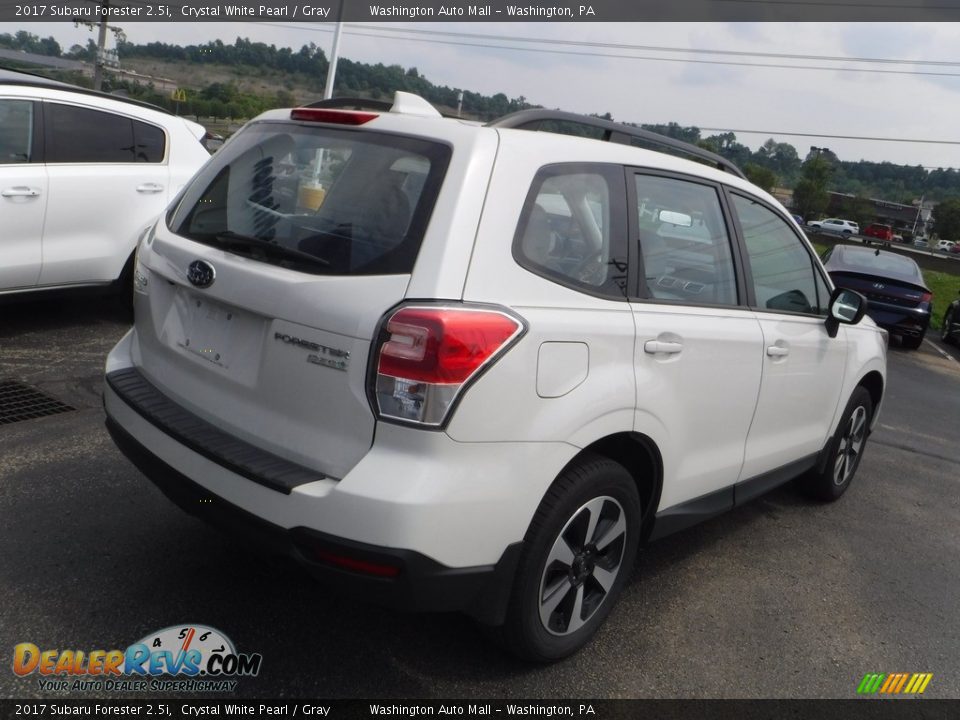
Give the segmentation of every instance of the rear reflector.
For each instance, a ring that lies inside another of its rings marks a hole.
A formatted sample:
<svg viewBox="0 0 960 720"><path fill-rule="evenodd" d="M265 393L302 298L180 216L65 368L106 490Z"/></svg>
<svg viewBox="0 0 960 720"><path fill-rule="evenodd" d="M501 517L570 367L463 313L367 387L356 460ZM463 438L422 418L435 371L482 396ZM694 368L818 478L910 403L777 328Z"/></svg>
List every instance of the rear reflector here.
<svg viewBox="0 0 960 720"><path fill-rule="evenodd" d="M364 124L378 117L377 113L355 111L335 109L313 108L296 108L291 111L291 119L302 121L331 123L357 126Z"/></svg>
<svg viewBox="0 0 960 720"><path fill-rule="evenodd" d="M375 393L378 415L382 417L435 426L443 423L458 396L483 368L496 361L523 329L522 323L506 311L445 306L403 307L394 312L385 323L385 333L375 353L377 365Z"/></svg>
<svg viewBox="0 0 960 720"><path fill-rule="evenodd" d="M316 560L353 572L379 577L390 578L397 577L400 573L400 568L396 566L378 563L342 555L319 549L313 549L313 555Z"/></svg>

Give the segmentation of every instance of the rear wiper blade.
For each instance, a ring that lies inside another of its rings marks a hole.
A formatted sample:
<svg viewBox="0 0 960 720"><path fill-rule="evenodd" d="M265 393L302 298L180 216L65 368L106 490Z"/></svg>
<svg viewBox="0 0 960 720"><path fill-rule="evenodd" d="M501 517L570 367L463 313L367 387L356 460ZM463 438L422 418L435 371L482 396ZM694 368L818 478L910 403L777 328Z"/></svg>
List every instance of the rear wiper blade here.
<svg viewBox="0 0 960 720"><path fill-rule="evenodd" d="M262 249L279 255L294 260L326 267L330 267L330 262L320 257L267 240L230 231L224 231L214 234L214 238L219 244L236 245L243 245L247 247Z"/></svg>

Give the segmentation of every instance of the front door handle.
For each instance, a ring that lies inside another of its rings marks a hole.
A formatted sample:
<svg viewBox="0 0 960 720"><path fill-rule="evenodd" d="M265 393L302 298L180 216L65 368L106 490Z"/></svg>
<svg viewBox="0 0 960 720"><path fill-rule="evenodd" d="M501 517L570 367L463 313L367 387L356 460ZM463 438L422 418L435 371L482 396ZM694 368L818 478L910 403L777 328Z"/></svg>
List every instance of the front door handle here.
<svg viewBox="0 0 960 720"><path fill-rule="evenodd" d="M649 354L665 353L666 354L676 354L681 352L683 348L682 343L676 342L669 342L657 340L647 340L644 345L644 351Z"/></svg>
<svg viewBox="0 0 960 720"><path fill-rule="evenodd" d="M774 345L767 347L766 352L768 356L777 358L780 357L785 357L789 355L789 348Z"/></svg>
<svg viewBox="0 0 960 720"><path fill-rule="evenodd" d="M163 191L164 186L156 183L145 183L137 186L136 191L140 193L158 193Z"/></svg>
<svg viewBox="0 0 960 720"><path fill-rule="evenodd" d="M0 192L3 197L36 197L40 195L40 191L36 189L24 186L18 186L16 187L7 188Z"/></svg>

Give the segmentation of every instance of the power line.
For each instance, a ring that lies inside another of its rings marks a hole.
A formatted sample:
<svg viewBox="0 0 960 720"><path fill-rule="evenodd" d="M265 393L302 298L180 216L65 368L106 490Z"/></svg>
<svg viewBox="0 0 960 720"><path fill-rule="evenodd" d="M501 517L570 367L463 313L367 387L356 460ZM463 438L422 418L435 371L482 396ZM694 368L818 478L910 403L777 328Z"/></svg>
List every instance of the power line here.
<svg viewBox="0 0 960 720"><path fill-rule="evenodd" d="M528 47L517 47L498 44L463 42L426 38L416 38L416 42L445 45L537 53L659 62L664 62L774 69L824 71L916 76L949 77L960 77L960 73L939 72L916 70L889 70L885 69L781 64L777 63L752 63L717 60L701 60L689 58L671 58L556 49ZM414 38L400 38L380 33L346 29L345 33L356 36L384 39L407 40L414 40ZM309 28L273 23L250 23L321 32L333 32L324 28Z"/></svg>
<svg viewBox="0 0 960 720"><path fill-rule="evenodd" d="M451 37L486 40L581 47L588 47L643 51L648 52L663 52L742 57L756 57L819 61L869 63L903 65L919 65L953 67L960 67L960 61L905 59L877 57L849 57L809 54L779 53L769 52L690 48L605 42L506 36L489 34L388 27L382 26L371 27L365 24L347 23L345 28L355 28L359 31L373 31L396 34ZM308 27L278 23L250 23L260 25L321 32L333 32L325 27ZM503 49L525 49L508 46L496 45ZM367 36L374 36L368 32Z"/></svg>

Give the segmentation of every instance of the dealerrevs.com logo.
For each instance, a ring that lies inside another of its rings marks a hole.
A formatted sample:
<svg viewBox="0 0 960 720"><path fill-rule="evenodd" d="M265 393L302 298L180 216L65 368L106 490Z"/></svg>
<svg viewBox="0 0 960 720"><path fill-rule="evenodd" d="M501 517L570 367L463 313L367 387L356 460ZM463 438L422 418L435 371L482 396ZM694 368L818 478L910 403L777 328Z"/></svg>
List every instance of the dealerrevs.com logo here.
<svg viewBox="0 0 960 720"><path fill-rule="evenodd" d="M255 677L260 671L263 655L238 653L229 637L214 628L194 623L168 627L148 635L123 650L101 650L41 649L33 643L25 642L14 646L12 669L17 676L26 677L35 674L41 691L207 692L233 692L238 684L237 677Z"/></svg>

